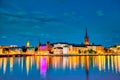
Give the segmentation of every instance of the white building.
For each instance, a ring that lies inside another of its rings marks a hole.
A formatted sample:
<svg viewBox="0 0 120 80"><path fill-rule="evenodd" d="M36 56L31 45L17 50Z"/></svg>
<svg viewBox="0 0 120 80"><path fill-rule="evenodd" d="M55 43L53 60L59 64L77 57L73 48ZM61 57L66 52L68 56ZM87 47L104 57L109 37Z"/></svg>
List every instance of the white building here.
<svg viewBox="0 0 120 80"><path fill-rule="evenodd" d="M60 43L56 43L58 44L54 44L54 51L53 49L54 54L68 54L68 44Z"/></svg>
<svg viewBox="0 0 120 80"><path fill-rule="evenodd" d="M64 46L63 49L63 54L68 54L69 51L67 50L69 50L68 46Z"/></svg>
<svg viewBox="0 0 120 80"><path fill-rule="evenodd" d="M10 47L19 47L16 45L10 45Z"/></svg>
<svg viewBox="0 0 120 80"><path fill-rule="evenodd" d="M58 43L53 45L55 46L53 47L62 47L63 49L64 46L68 46L68 44Z"/></svg>

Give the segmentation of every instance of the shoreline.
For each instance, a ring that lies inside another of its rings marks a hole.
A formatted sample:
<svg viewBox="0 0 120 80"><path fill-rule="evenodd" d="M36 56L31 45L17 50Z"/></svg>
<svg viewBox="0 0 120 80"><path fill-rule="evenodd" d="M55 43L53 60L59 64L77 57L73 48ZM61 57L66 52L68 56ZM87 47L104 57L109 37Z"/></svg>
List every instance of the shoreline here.
<svg viewBox="0 0 120 80"><path fill-rule="evenodd" d="M120 56L120 54L0 54L0 57L16 57L29 56Z"/></svg>

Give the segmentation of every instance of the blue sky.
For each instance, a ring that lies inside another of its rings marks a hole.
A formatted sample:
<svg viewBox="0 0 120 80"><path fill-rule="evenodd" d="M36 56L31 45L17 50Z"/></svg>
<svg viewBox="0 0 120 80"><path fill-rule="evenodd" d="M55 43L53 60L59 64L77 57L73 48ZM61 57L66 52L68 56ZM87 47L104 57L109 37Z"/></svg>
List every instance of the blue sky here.
<svg viewBox="0 0 120 80"><path fill-rule="evenodd" d="M84 41L85 29L87 26L90 40L91 43L100 44L104 45L105 46L115 45L120 43L120 1L118 0L0 0L0 45L5 45L16 44L20 46L25 45L25 44L28 39L31 43L31 45L37 45L37 44L40 39L41 43L45 43L46 41L55 42L62 42L77 43L79 44Z"/></svg>

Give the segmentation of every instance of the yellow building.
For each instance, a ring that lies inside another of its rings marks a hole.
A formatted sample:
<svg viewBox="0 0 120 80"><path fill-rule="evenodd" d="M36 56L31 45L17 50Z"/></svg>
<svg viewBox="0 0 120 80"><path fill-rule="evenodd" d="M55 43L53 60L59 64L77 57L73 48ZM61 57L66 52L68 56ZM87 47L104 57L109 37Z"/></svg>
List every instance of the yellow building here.
<svg viewBox="0 0 120 80"><path fill-rule="evenodd" d="M76 46L70 45L69 48L69 53L72 54L78 54L79 48L80 47Z"/></svg>
<svg viewBox="0 0 120 80"><path fill-rule="evenodd" d="M90 50L91 49L95 51L99 54L103 54L105 51L104 52L104 47L100 45L91 45L87 46L87 49Z"/></svg>
<svg viewBox="0 0 120 80"><path fill-rule="evenodd" d="M117 45L116 48L116 52L119 53L120 53L120 45Z"/></svg>
<svg viewBox="0 0 120 80"><path fill-rule="evenodd" d="M104 52L104 47L100 45L99 45L95 47L97 48L96 49L97 53L103 54L105 51Z"/></svg>
<svg viewBox="0 0 120 80"><path fill-rule="evenodd" d="M9 52L9 49L8 48L10 48L10 46L0 46L0 54L7 53ZM7 49L7 50L6 49Z"/></svg>
<svg viewBox="0 0 120 80"><path fill-rule="evenodd" d="M30 42L28 40L26 43L26 47L30 47Z"/></svg>
<svg viewBox="0 0 120 80"><path fill-rule="evenodd" d="M3 49L1 47L0 50L0 54L2 54Z"/></svg>
<svg viewBox="0 0 120 80"><path fill-rule="evenodd" d="M108 53L116 53L116 54L120 53L120 45L116 45L118 46L112 46L108 48Z"/></svg>

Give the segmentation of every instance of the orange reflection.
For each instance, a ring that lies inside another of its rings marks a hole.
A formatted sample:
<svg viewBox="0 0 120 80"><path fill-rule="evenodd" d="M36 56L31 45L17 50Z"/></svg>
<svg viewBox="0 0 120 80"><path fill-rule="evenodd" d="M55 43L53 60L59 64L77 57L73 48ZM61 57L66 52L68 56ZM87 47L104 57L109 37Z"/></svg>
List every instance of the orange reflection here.
<svg viewBox="0 0 120 80"><path fill-rule="evenodd" d="M36 56L35 58L36 62L36 67L39 71L40 61L40 56Z"/></svg>
<svg viewBox="0 0 120 80"><path fill-rule="evenodd" d="M61 67L62 66L61 62L62 64L62 57L52 57L52 59L51 63L54 69L55 68L56 69Z"/></svg>
<svg viewBox="0 0 120 80"><path fill-rule="evenodd" d="M0 60L0 68L2 68L3 59L1 57Z"/></svg>
<svg viewBox="0 0 120 80"><path fill-rule="evenodd" d="M27 75L29 73L30 61L30 59L29 61L30 57L26 57L26 69Z"/></svg>
<svg viewBox="0 0 120 80"><path fill-rule="evenodd" d="M74 69L77 69L77 67L83 67L81 68L85 69L87 75L89 73L90 63L92 63L92 67L95 68L93 67L97 67L99 71L111 70L113 71L120 72L120 56L74 56L64 57L60 56L62 57L58 56L29 56L25 57L19 57L14 60L14 57L6 58L0 58L0 68L4 69L3 70L3 73L7 72L6 71L7 63L11 62L10 63L10 72L14 71L13 70L13 63L14 65L16 59L17 62L19 66L20 64L20 67L23 71L24 66L26 69L26 73L28 74L33 67L33 65L35 65L37 70L41 71L42 68L43 72L40 72L41 74L44 73L46 76L47 69L48 69L50 65L55 69L59 69L60 68L64 69L69 68L70 70L72 69L76 70ZM44 62L41 60L45 60L44 63L46 64L41 63ZM25 66L24 64L25 62Z"/></svg>
<svg viewBox="0 0 120 80"><path fill-rule="evenodd" d="M7 58L3 58L3 72L5 75L7 63Z"/></svg>
<svg viewBox="0 0 120 80"><path fill-rule="evenodd" d="M10 73L13 69L13 57L10 57Z"/></svg>

